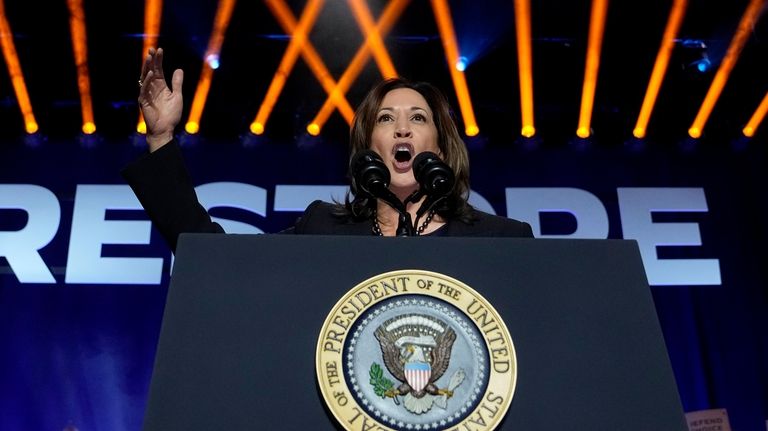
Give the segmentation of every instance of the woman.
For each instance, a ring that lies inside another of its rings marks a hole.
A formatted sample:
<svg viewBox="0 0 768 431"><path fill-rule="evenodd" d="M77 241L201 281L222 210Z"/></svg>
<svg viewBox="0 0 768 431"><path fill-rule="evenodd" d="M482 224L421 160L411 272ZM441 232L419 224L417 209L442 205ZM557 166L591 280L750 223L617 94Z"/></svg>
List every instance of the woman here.
<svg viewBox="0 0 768 431"><path fill-rule="evenodd" d="M436 154L452 169L456 177L455 186L446 198L423 218L416 230L417 235L533 237L528 223L488 214L472 208L467 201L469 191L468 154L451 114L447 98L437 89L428 83L412 83L400 78L382 81L371 90L357 109L350 136L351 159L362 150L372 150L382 158L390 173L389 189L402 203L420 187L412 172L412 162L416 155L428 151ZM167 85L162 68L163 49L150 49L142 68L139 101L146 124L149 153L129 165L122 172L148 214L174 251L179 234L187 232L224 232L220 225L213 222L198 201L185 167L179 147L172 136L181 118L183 70L174 70L171 89ZM395 236L400 213L387 203L359 193L353 180L351 191L355 198L348 197L344 203L312 202L294 226L282 233ZM412 220L417 220L417 212L425 198L412 202L406 202L405 207Z"/></svg>

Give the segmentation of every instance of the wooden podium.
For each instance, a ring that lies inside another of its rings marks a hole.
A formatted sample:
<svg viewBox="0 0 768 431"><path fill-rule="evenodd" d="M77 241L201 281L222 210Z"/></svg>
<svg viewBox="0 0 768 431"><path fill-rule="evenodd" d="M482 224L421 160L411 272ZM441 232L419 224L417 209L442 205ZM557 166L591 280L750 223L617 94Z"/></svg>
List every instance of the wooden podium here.
<svg viewBox="0 0 768 431"><path fill-rule="evenodd" d="M433 271L465 282L490 302L504 321L514 342L518 371L514 397L499 430L688 430L637 244L629 240L573 240L493 238L394 238L329 236L186 234L180 239L164 315L144 423L144 431L167 430L343 429L329 412L319 390L315 370L315 355L320 329L333 306L351 288L376 274L405 269Z"/></svg>

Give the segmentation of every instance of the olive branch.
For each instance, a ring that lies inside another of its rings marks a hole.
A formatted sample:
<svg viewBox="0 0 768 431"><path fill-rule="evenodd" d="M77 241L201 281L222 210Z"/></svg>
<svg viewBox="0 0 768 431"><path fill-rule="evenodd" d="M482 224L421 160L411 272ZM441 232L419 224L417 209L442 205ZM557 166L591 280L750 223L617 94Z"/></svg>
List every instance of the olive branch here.
<svg viewBox="0 0 768 431"><path fill-rule="evenodd" d="M383 398L386 397L385 393L393 387L394 383L390 380L384 377L382 368L379 364L374 362L371 366L369 372L370 379L370 383L373 387L375 394Z"/></svg>

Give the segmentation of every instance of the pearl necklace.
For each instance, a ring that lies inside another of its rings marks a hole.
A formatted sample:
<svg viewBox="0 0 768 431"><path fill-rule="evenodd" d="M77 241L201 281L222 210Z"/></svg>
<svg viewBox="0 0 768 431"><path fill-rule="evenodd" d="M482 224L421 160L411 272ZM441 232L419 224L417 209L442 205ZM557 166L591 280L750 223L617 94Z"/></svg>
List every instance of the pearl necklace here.
<svg viewBox="0 0 768 431"><path fill-rule="evenodd" d="M427 216L421 225L417 228L416 232L416 236L420 236L424 231L430 223L435 215L435 211L434 209L429 212ZM373 222L372 231L374 235L380 236L384 236L378 221L377 212L375 208L373 211Z"/></svg>

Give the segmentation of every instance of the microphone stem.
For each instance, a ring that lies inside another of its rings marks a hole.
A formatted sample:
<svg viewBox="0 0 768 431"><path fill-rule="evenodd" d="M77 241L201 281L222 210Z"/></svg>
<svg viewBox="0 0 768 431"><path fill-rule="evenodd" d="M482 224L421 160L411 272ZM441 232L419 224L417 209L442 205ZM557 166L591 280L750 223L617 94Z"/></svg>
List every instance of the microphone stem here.
<svg viewBox="0 0 768 431"><path fill-rule="evenodd" d="M413 236L413 225L411 222L411 218L409 213L405 212L400 212L398 219L398 225L396 233L397 236Z"/></svg>

